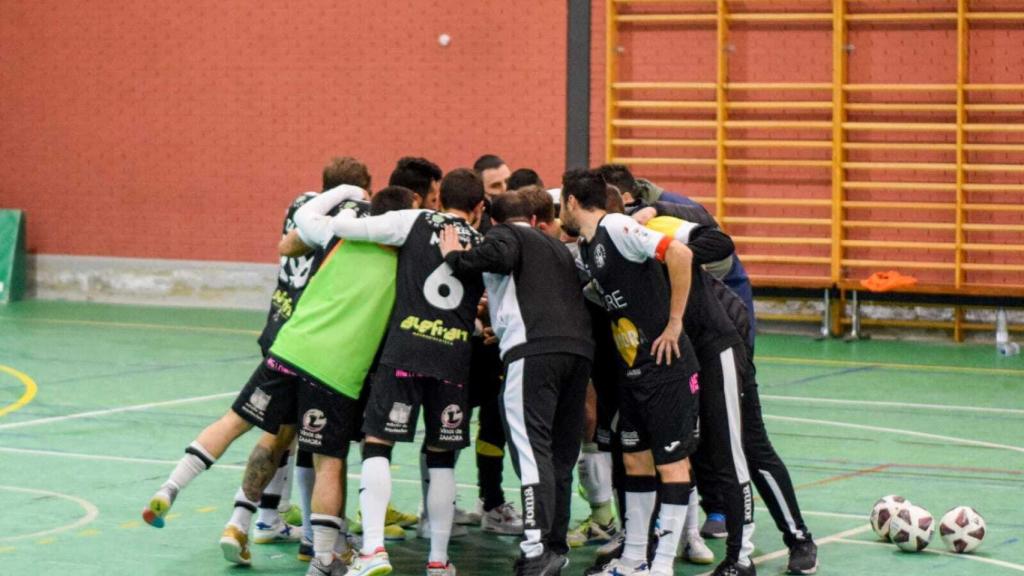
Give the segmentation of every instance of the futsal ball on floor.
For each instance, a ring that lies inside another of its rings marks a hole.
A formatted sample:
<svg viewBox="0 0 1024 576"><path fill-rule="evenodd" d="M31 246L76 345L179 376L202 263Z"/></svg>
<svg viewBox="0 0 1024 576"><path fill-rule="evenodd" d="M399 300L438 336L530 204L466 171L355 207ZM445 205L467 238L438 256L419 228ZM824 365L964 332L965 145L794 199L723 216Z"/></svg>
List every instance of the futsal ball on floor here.
<svg viewBox="0 0 1024 576"><path fill-rule="evenodd" d="M940 536L948 549L957 553L968 553L974 550L981 544L986 532L986 524L984 518L971 507L963 506L958 506L947 512L941 519L939 528Z"/></svg>
<svg viewBox="0 0 1024 576"><path fill-rule="evenodd" d="M889 532L890 522L902 508L912 504L902 496L894 495L888 495L878 500L874 505L870 515L870 523L875 533L883 540L888 541L890 537Z"/></svg>
<svg viewBox="0 0 1024 576"><path fill-rule="evenodd" d="M927 547L930 542L934 532L934 519L928 511L921 507L911 504L900 509L890 522L890 539L902 550L909 552L918 552Z"/></svg>

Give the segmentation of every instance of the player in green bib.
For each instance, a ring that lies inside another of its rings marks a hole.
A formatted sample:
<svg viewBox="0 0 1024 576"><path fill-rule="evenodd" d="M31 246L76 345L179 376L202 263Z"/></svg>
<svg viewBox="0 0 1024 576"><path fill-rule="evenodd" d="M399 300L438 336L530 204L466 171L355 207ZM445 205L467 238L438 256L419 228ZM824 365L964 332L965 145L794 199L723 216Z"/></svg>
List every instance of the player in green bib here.
<svg viewBox="0 0 1024 576"><path fill-rule="evenodd" d="M289 322L283 326L269 352L270 357L301 375L297 397L298 428L297 433L300 448L314 454L315 479L310 519L313 529L314 555L307 573L316 576L343 573L345 564L333 559L344 515L345 465L350 443L359 439L364 405L360 400L362 390L388 325L395 297L397 253L393 248L368 242L342 241L317 235L308 222L337 205L340 210L349 210L360 216L413 207L415 193L403 187L390 186L373 195L370 205L355 201L337 202L346 190L329 191L308 202L312 210L296 213L295 222L302 242L309 246L325 248L328 253L316 275L312 277Z"/></svg>

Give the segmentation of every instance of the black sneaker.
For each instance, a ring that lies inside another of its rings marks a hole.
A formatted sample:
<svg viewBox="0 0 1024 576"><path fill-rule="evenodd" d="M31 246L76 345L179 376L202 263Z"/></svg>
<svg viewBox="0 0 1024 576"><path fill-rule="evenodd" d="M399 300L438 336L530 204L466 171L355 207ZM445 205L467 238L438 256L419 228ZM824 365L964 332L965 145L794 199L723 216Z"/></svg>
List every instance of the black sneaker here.
<svg viewBox="0 0 1024 576"><path fill-rule="evenodd" d="M603 570L604 566L613 559L621 557L625 544L625 531L621 530L618 535L609 542L598 548L593 565L584 572L585 576L599 573Z"/></svg>
<svg viewBox="0 0 1024 576"><path fill-rule="evenodd" d="M736 562L727 559L718 565L712 574L712 576L756 576L756 569L752 563L748 566L744 566Z"/></svg>
<svg viewBox="0 0 1024 576"><path fill-rule="evenodd" d="M813 540L808 539L796 542L790 549L789 559L787 569L787 573L795 575L808 575L815 574L818 566L817 559L817 547Z"/></svg>
<svg viewBox="0 0 1024 576"><path fill-rule="evenodd" d="M531 558L521 557L516 560L515 567L515 572L516 576L560 576L561 570L567 566L569 562L567 557L555 553L549 550L545 550L543 554L537 557Z"/></svg>

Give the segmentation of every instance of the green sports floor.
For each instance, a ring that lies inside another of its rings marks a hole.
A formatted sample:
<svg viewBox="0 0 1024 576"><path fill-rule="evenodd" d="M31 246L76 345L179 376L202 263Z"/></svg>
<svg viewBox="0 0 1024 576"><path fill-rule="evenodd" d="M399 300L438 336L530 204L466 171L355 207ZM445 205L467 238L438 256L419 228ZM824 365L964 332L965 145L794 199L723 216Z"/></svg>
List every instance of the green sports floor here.
<svg viewBox="0 0 1024 576"><path fill-rule="evenodd" d="M165 529L155 530L140 521L142 507L198 431L224 412L259 360L255 336L264 318L259 313L41 302L25 302L0 307L0 575L56 574L109 575L303 574L292 545L255 546L253 569L230 568L221 558L217 543L254 436L241 439L218 463L181 494ZM1024 357L1000 358L991 346L881 341L817 342L801 336L761 335L757 361L766 420L777 449L790 467L806 519L820 545L820 574L994 575L1024 572ZM946 554L937 535L925 554L906 554L876 540L866 521L874 500L889 493L901 494L939 516L955 505L971 505L985 516L989 530L982 548L972 556ZM485 536L473 530L467 539L453 541L452 558L464 575L509 574L516 551L514 539ZM415 512L419 493L416 446L402 446L394 456L395 505ZM756 557L761 575L783 572L787 554L768 514L759 507ZM397 574L422 574L427 542L414 540L390 547ZM471 507L475 501L473 458L461 458L458 469L461 505ZM574 551L567 574L578 575L591 558L592 548ZM676 574L701 574L708 569L679 563ZM504 483L515 498L516 477L507 465ZM583 518L587 505L578 499L573 514ZM721 540L711 544L720 556Z"/></svg>

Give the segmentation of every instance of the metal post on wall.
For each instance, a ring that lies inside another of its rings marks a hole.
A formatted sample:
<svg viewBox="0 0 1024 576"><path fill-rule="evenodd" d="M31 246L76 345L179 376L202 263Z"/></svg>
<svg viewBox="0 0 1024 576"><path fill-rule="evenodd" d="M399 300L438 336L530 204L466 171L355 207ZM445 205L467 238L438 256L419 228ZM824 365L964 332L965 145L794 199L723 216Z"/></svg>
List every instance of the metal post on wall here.
<svg viewBox="0 0 1024 576"><path fill-rule="evenodd" d="M591 5L589 0L568 0L567 43L567 80L565 169L586 168L590 165L590 91Z"/></svg>

